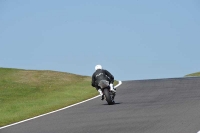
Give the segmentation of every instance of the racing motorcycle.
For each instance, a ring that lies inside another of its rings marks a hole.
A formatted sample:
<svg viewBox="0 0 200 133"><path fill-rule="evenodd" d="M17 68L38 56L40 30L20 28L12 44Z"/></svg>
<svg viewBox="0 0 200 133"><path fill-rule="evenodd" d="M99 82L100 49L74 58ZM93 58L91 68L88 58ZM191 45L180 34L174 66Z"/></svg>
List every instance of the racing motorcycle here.
<svg viewBox="0 0 200 133"><path fill-rule="evenodd" d="M111 91L110 88L109 82L105 80L101 80L98 85L101 89L103 93L103 95L109 105L111 105L115 103L114 100L115 94L116 96L115 92Z"/></svg>

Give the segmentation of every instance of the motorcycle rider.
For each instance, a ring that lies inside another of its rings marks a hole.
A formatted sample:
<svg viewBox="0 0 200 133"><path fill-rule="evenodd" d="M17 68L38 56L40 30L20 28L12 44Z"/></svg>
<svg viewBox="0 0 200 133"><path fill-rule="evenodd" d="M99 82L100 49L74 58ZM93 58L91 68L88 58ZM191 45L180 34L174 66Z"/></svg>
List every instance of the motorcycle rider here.
<svg viewBox="0 0 200 133"><path fill-rule="evenodd" d="M96 89L102 97L102 101L104 98L103 93L99 86L98 85L101 80L107 80L109 82L110 88L111 91L116 92L116 90L113 85L114 80L114 76L108 71L104 69L103 69L101 65L96 65L95 67L95 71L92 76L92 80L91 85L96 88Z"/></svg>

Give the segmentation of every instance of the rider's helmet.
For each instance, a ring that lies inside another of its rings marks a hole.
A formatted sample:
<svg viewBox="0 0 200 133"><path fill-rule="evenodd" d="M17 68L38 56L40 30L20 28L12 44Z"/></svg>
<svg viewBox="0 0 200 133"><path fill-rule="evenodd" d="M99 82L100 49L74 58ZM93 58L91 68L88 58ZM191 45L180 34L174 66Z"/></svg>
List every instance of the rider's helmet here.
<svg viewBox="0 0 200 133"><path fill-rule="evenodd" d="M95 70L102 69L102 66L100 65L96 65L95 68Z"/></svg>

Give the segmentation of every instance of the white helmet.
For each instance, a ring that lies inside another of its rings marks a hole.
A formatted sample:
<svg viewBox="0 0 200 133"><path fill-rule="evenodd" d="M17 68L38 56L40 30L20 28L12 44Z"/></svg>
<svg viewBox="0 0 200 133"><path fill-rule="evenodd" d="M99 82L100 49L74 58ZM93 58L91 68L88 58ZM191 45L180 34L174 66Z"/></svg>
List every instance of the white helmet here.
<svg viewBox="0 0 200 133"><path fill-rule="evenodd" d="M102 66L100 65L96 65L95 68L95 70L102 69Z"/></svg>

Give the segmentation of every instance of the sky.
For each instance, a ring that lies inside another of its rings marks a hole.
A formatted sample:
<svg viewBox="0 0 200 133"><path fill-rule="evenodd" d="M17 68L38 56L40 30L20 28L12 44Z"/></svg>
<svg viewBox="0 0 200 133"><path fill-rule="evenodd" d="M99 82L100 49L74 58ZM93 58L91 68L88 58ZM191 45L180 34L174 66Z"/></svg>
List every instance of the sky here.
<svg viewBox="0 0 200 133"><path fill-rule="evenodd" d="M0 0L0 67L25 69L32 70L49 70L73 73L86 76L90 76L93 74L95 65L100 64L114 75L115 79L124 81L129 80L156 79L182 77L188 74L200 71L200 0L105 0L14 0Z"/></svg>

